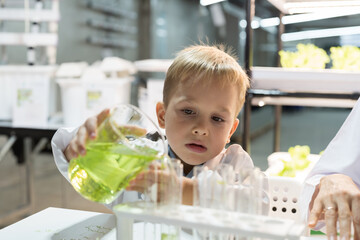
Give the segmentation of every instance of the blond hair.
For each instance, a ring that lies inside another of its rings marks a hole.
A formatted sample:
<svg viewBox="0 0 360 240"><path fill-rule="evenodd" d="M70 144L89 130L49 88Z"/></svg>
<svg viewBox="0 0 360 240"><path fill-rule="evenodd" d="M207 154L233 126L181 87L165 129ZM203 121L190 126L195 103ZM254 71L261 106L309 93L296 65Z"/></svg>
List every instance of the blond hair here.
<svg viewBox="0 0 360 240"><path fill-rule="evenodd" d="M172 64L167 71L163 92L163 101L166 109L174 92L180 84L191 81L191 84L201 83L202 84L210 84L216 82L221 83L221 86L227 86L230 84L237 88L238 92L237 105L236 113L239 113L244 103L246 92L249 87L249 78L238 63L235 56L223 45L210 46L208 45L195 45L185 48L184 50L180 51Z"/></svg>

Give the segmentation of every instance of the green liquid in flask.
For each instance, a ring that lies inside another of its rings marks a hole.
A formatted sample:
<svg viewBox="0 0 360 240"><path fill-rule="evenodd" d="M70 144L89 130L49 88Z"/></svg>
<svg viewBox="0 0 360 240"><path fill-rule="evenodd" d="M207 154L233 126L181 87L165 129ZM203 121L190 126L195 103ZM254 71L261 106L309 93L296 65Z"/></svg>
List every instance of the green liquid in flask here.
<svg viewBox="0 0 360 240"><path fill-rule="evenodd" d="M146 146L138 147L134 150L126 146L117 143L89 142L86 147L87 152L85 156L80 156L70 161L68 172L71 183L77 192L78 192L84 197L95 202L106 203L110 203L117 197L121 190L125 188L128 184L136 175L147 167L150 162L157 158L157 151Z"/></svg>

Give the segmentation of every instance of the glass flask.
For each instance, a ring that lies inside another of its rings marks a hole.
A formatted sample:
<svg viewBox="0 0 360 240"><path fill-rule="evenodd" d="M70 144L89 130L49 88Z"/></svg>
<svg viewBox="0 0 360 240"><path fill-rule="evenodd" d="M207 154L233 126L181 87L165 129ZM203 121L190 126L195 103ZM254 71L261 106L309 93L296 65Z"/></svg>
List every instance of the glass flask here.
<svg viewBox="0 0 360 240"><path fill-rule="evenodd" d="M107 204L116 199L136 175L148 167L151 162L155 160L162 160L167 153L167 144L163 135L155 123L144 113L136 107L128 104L121 104L112 109L109 116L98 126L96 139L90 140L86 143L86 155L75 158L70 161L68 172L71 183L75 190L85 198L93 201Z"/></svg>

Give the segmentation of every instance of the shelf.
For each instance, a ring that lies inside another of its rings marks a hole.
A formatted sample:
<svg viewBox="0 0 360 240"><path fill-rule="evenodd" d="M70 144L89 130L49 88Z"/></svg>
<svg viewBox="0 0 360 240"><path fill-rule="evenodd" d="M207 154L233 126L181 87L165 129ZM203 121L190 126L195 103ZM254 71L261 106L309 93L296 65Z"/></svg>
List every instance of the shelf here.
<svg viewBox="0 0 360 240"><path fill-rule="evenodd" d="M252 89L261 89L274 90L274 89L286 92L303 92L326 93L334 93L343 94L360 93L360 72L350 72L338 70L326 69L320 70L298 69L290 69L271 67L252 67Z"/></svg>
<svg viewBox="0 0 360 240"><path fill-rule="evenodd" d="M99 37L91 36L86 39L87 43L109 47L131 48L135 48L137 47L137 43L133 41L121 39L117 39L111 38Z"/></svg>
<svg viewBox="0 0 360 240"><path fill-rule="evenodd" d="M355 105L356 101L357 100L347 99L342 99L320 98L322 99L316 98L304 98L284 97L254 97L251 102L252 105L255 106L276 105L281 106L298 106L317 107L321 107L344 108L351 108Z"/></svg>
<svg viewBox="0 0 360 240"><path fill-rule="evenodd" d="M22 21L43 22L58 22L60 18L59 13L58 11L52 10L37 10L31 9L27 10L23 9L3 8L0 8L0 19L2 20L17 21Z"/></svg>
<svg viewBox="0 0 360 240"><path fill-rule="evenodd" d="M360 1L355 1L327 0L267 0L282 12L286 14L290 14L307 13L315 12L336 11L343 11L345 12L352 9L360 7Z"/></svg>
<svg viewBox="0 0 360 240"><path fill-rule="evenodd" d="M56 33L2 33L4 32L0 33L0 45L22 45L35 47L36 46L56 46L58 41L58 37Z"/></svg>
<svg viewBox="0 0 360 240"><path fill-rule="evenodd" d="M105 6L103 3L92 0L88 0L87 2L86 0L86 6L91 9L98 11L103 12L110 15L132 19L137 19L137 14L138 13L121 9L119 8L122 6L118 5L110 6Z"/></svg>
<svg viewBox="0 0 360 240"><path fill-rule="evenodd" d="M103 30L117 32L122 32L126 33L135 34L137 33L137 28L135 27L125 25L121 25L116 23L109 22L96 20L92 19L88 19L86 22L88 26L101 29Z"/></svg>

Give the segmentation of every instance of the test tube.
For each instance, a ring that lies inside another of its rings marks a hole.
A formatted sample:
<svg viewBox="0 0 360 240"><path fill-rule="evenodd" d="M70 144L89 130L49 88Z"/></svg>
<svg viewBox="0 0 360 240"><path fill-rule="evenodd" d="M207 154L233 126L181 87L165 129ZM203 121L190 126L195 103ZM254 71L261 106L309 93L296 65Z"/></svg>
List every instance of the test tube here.
<svg viewBox="0 0 360 240"><path fill-rule="evenodd" d="M213 204L212 208L222 210L220 216L215 216L221 220L221 221L226 222L232 222L231 215L229 211L233 211L234 209L235 196L234 193L234 183L235 177L233 165L222 163L215 168L212 178L216 180L212 182L213 184L213 191L212 189L213 194L212 198L213 200ZM224 240L233 239L233 235L225 233L211 233L211 237L214 239Z"/></svg>
<svg viewBox="0 0 360 240"><path fill-rule="evenodd" d="M164 161L160 171L158 182L160 191L160 195L159 204L162 208L163 214L177 215L182 213L178 209L182 202L182 184L183 170L183 166L180 160L176 159L166 158ZM161 239L180 239L181 228L176 226L170 225L163 223L160 230L161 232Z"/></svg>
<svg viewBox="0 0 360 240"><path fill-rule="evenodd" d="M211 192L209 191L211 186L209 179L210 174L210 170L205 166L206 167L199 166L197 166L193 168L194 177L193 179L195 183L194 186L193 191L193 201L195 206L198 206L203 208L210 207L209 200L208 200L211 196Z"/></svg>
<svg viewBox="0 0 360 240"><path fill-rule="evenodd" d="M195 166L193 169L193 206L196 207L200 207L200 199L199 192L200 194L199 183L199 179L198 177L201 172L203 167L201 166Z"/></svg>
<svg viewBox="0 0 360 240"><path fill-rule="evenodd" d="M215 187L219 188L218 189L215 193L214 198L216 198L220 196L219 203L220 203L217 207L217 209L230 210L234 210L234 198L235 200L234 191L235 175L234 170L232 165L226 164L222 164L218 166L217 165L216 172L220 177L217 181ZM219 194L216 193L219 191Z"/></svg>
<svg viewBox="0 0 360 240"><path fill-rule="evenodd" d="M162 163L158 173L158 179L159 197L158 202L160 206L166 207L172 209L176 206L180 205L182 202L182 184L183 170L183 166L180 160L176 159L172 159L167 157Z"/></svg>
<svg viewBox="0 0 360 240"><path fill-rule="evenodd" d="M207 196L207 189L208 181L206 181L206 178L208 173L208 169L207 167L199 166L195 166L193 169L193 206L197 208L195 211L197 211L197 216L203 218L203 214L207 214L206 213L201 210L207 207L206 194ZM201 240L210 239L209 236L209 232L204 230L200 230L193 228L192 231L193 239L196 240Z"/></svg>
<svg viewBox="0 0 360 240"><path fill-rule="evenodd" d="M183 165L180 160L176 159L170 159L170 175L171 177L169 182L170 182L171 197L172 201L171 200L171 205L176 206L178 206L182 204L182 185L183 169Z"/></svg>
<svg viewBox="0 0 360 240"><path fill-rule="evenodd" d="M158 171L160 164L159 160L154 160L147 168L145 171L144 182L144 208L151 211L152 210L156 209L158 205Z"/></svg>

